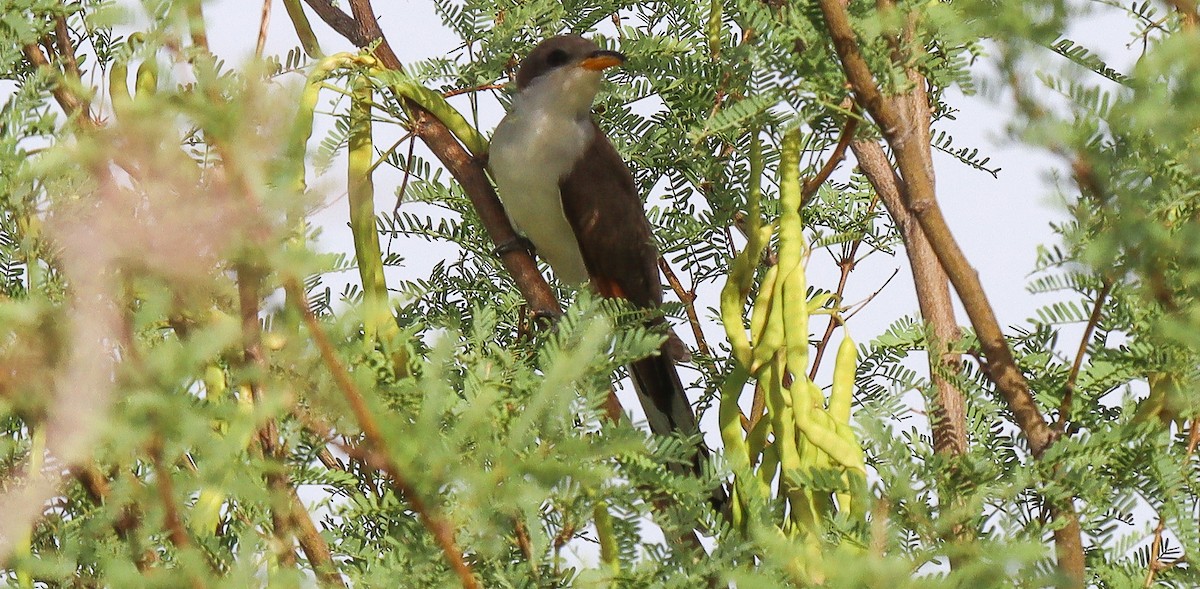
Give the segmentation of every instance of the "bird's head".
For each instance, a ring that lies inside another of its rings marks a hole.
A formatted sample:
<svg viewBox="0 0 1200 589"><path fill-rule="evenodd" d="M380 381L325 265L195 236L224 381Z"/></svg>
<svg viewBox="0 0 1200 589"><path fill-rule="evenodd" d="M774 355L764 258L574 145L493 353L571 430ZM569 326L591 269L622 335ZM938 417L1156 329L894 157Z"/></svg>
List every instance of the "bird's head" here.
<svg viewBox="0 0 1200 589"><path fill-rule="evenodd" d="M584 115L590 111L591 103L599 89L603 70L625 63L625 56L619 52L600 49L594 42L576 35L559 35L545 40L535 47L521 63L516 78L519 100L545 103L541 106L565 110Z"/></svg>

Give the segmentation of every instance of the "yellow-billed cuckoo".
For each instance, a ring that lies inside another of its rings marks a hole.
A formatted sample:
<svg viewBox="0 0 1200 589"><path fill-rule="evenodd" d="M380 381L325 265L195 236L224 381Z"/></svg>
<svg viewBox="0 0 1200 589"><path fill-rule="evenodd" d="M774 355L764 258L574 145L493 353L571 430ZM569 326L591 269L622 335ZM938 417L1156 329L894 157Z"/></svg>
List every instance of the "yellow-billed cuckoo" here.
<svg viewBox="0 0 1200 589"><path fill-rule="evenodd" d="M541 42L521 63L516 78L517 92L509 112L496 129L491 142L489 164L501 200L515 228L525 235L562 281L577 285L588 282L601 296L624 299L641 308L657 308L662 302L662 284L659 278L657 249L630 170L591 116L591 105L600 87L603 70L624 63L623 54L600 49L594 42L575 35L560 35ZM677 431L692 437L700 431L673 362L687 353L673 334L657 355L634 362L629 370L652 432L663 436ZM697 473L708 452L701 441L693 462Z"/></svg>

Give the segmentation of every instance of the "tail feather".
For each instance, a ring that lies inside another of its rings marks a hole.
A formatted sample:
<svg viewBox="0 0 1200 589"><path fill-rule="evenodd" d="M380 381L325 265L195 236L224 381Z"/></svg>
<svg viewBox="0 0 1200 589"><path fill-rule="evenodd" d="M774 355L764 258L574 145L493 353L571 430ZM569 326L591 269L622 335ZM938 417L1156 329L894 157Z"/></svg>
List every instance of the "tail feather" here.
<svg viewBox="0 0 1200 589"><path fill-rule="evenodd" d="M677 474L692 473L698 476L702 474L704 464L708 461L710 453L701 436L696 416L691 407L673 361L663 353L633 362L629 367L631 378L652 432L657 435L667 436L677 432L689 437L698 437L690 468L677 464L669 465L669 469ZM717 510L722 510L727 502L727 495L722 485L713 491L710 501Z"/></svg>

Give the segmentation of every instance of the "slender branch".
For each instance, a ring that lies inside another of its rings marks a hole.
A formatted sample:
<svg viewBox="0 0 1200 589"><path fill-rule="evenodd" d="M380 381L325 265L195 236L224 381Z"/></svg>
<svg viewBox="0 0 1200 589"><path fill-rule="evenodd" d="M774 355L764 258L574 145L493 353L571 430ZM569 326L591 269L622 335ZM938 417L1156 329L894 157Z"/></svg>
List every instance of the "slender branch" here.
<svg viewBox="0 0 1200 589"><path fill-rule="evenodd" d="M156 437L150 444L149 452L155 476L154 486L158 493L158 498L164 510L164 524L170 541L179 551L193 549L193 544L180 515L177 506L171 474L166 465L162 453L162 441ZM192 573L188 575L193 589L200 589L206 586L202 579Z"/></svg>
<svg viewBox="0 0 1200 589"><path fill-rule="evenodd" d="M70 117L77 117L85 126L98 127L99 123L92 116L86 102L77 96L60 79L55 80L51 89L51 93L62 110ZM40 47L35 42L23 46L23 51L27 59L38 69L47 70L51 72L52 77L61 78L62 73L52 66Z"/></svg>
<svg viewBox="0 0 1200 589"><path fill-rule="evenodd" d="M900 191L900 182L880 145L873 141L854 141L851 146L861 170L871 184L900 231L912 273L920 311L929 331L927 350L931 380L934 385L937 401L931 409L933 415L932 424L935 451L959 455L966 453L968 442L965 421L965 401L962 393L947 376L960 373L961 356L950 349L950 345L961 338L950 295L948 279L924 233L904 204Z"/></svg>
<svg viewBox="0 0 1200 589"><path fill-rule="evenodd" d="M1056 431L1063 432L1070 418L1077 379L1082 367L1082 362L1093 333L1101 318L1104 304L1113 285L1111 280L1105 279L1102 284L1102 288L1098 293L1080 341L1074 360L1064 387L1064 392L1059 409L1059 414L1054 426Z"/></svg>
<svg viewBox="0 0 1200 589"><path fill-rule="evenodd" d="M802 187L802 208L811 200L844 158L846 150L854 136L859 120L857 116L849 116L842 130L837 143L829 158L819 172L805 181Z"/></svg>
<svg viewBox="0 0 1200 589"><path fill-rule="evenodd" d="M532 543L527 528L522 520L518 517L514 517L514 530L516 542L519 549L529 564L534 579L540 579L541 575L533 552Z"/></svg>
<svg viewBox="0 0 1200 589"><path fill-rule="evenodd" d="M203 11L202 2L189 2L187 5L187 15L190 37L193 45L205 53L210 53L209 48Z"/></svg>
<svg viewBox="0 0 1200 589"><path fill-rule="evenodd" d="M697 343L697 347L701 354L708 356L712 354L704 336L700 320L694 304L697 295L692 291L685 289L678 277L664 257L659 256L658 264L672 289L683 304L688 321Z"/></svg>
<svg viewBox="0 0 1200 589"><path fill-rule="evenodd" d="M156 439L151 442L149 452L155 476L154 484L164 511L164 525L168 533L168 539L179 549L187 549L192 547L192 541L185 528L182 519L178 513L171 474L166 466L162 452L162 443L160 439Z"/></svg>
<svg viewBox="0 0 1200 589"><path fill-rule="evenodd" d="M344 12L328 0L304 0L324 22L356 46L362 47L368 45L370 40L363 37L354 18Z"/></svg>
<svg viewBox="0 0 1200 589"><path fill-rule="evenodd" d="M263 0L261 12L260 24L257 37L255 53L256 58L261 58L264 50L268 31L270 23L272 0Z"/></svg>
<svg viewBox="0 0 1200 589"><path fill-rule="evenodd" d="M465 589L477 589L481 587L463 557L463 551L457 546L452 526L421 498L387 450L385 437L375 419L374 412L340 360L317 320L308 307L303 288L295 278L285 280L285 290L289 292L287 299L301 315L334 381L350 408L363 434L367 463L386 474L393 489L398 495L406 499L426 529L433 537Z"/></svg>
<svg viewBox="0 0 1200 589"><path fill-rule="evenodd" d="M332 556L329 546L316 527L312 519L309 511L303 503L294 487L290 487L290 512L299 545L312 566L319 583L324 587L347 587L338 571L337 565Z"/></svg>
<svg viewBox="0 0 1200 589"><path fill-rule="evenodd" d="M70 38L65 16L61 14L55 16L55 38L59 56L63 64L65 74L74 79L80 79L81 77L74 48Z"/></svg>
<svg viewBox="0 0 1200 589"><path fill-rule="evenodd" d="M262 404L264 395L262 379L268 369L263 348L259 318L259 302L263 278L262 271L247 263L241 263L236 271L242 334L242 354L241 363L255 371L246 385L255 404ZM290 506L283 504L282 499L293 489L285 474L272 469L265 474L268 485L273 490L271 513L274 547L281 566L291 567L295 565L294 540L292 526L293 518L289 516ZM267 419L257 432L257 440L264 456L282 464L286 453L277 441L279 437L275 420Z"/></svg>
<svg viewBox="0 0 1200 589"><path fill-rule="evenodd" d="M846 307L850 309L841 320L847 322L861 311L872 301L882 293L899 272L899 268L896 268L882 284L874 291L865 298Z"/></svg>
<svg viewBox="0 0 1200 589"><path fill-rule="evenodd" d="M490 83L472 87L457 89L441 93L444 98L448 98L460 95L488 90L499 90L505 88L504 84Z"/></svg>
<svg viewBox="0 0 1200 589"><path fill-rule="evenodd" d="M849 274L855 269L857 253L863 241L861 234L853 243L848 252L844 254L838 263L840 271L839 281L835 293L835 299L838 305L842 304L845 288L848 281ZM809 380L815 380L821 361L836 328L845 322L836 315L831 315L825 331L815 350L809 375ZM865 216L870 216L878 202L878 196L872 199Z"/></svg>
<svg viewBox="0 0 1200 589"><path fill-rule="evenodd" d="M405 161L405 168L403 178L397 193L396 202L392 212L393 217L397 216L404 199L411 176L411 162L413 161L415 145L415 136L410 136L407 157Z"/></svg>

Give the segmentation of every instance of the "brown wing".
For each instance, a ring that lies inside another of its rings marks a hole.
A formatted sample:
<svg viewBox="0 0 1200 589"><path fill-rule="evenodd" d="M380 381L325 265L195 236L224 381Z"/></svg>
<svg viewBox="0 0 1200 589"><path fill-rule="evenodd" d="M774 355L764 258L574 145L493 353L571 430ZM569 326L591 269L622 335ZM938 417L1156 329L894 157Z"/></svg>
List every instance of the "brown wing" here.
<svg viewBox="0 0 1200 589"><path fill-rule="evenodd" d="M560 181L560 189L565 213L574 230L594 288L604 296L625 298L639 307L654 307L662 303L662 290L657 263L658 254L647 218L628 167L593 120L592 123L596 136L573 171Z"/></svg>

